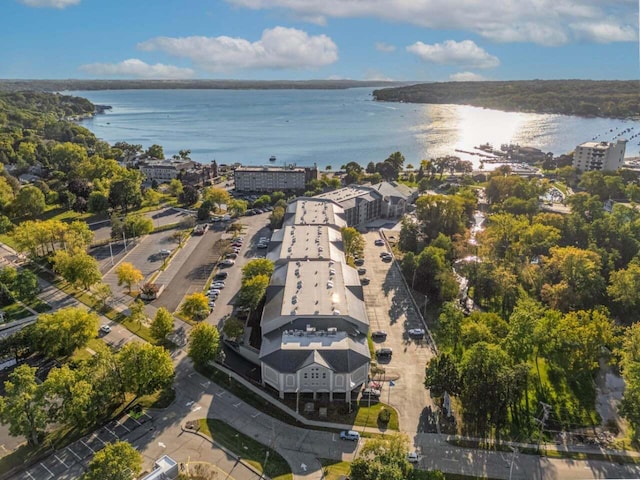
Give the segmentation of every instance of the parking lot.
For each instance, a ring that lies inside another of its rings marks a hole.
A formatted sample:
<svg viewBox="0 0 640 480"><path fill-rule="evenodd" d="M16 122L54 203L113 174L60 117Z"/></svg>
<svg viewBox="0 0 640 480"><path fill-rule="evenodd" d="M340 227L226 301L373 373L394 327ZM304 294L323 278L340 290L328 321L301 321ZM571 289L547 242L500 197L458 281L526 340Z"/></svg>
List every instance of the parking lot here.
<svg viewBox="0 0 640 480"><path fill-rule="evenodd" d="M166 257L159 252L166 249L171 250L176 249L178 245L171 237L175 230L161 232L151 234L137 240L135 246L129 245L127 253L121 257L121 261L130 263L142 273L145 279L142 283L163 266ZM110 269L103 279L104 282L110 285L115 299L125 303L129 303L126 292L128 288L124 285L118 287L118 280L116 272L117 264Z"/></svg>
<svg viewBox="0 0 640 480"><path fill-rule="evenodd" d="M392 359L378 362L385 370L385 379L394 381L395 387L389 387L389 383L383 382L381 401L388 402L398 409L401 429L408 431L435 431L434 407L424 386L424 371L426 363L433 355L426 339L412 339L408 333L409 329L424 327L412 303L401 276L400 268L393 262L385 262L381 260L380 253L388 250L387 246L375 246L374 241L381 238L379 231L364 233L365 243L364 254L366 273L363 277L368 277L370 281L369 285L364 286L364 297L371 331L382 330L387 332L387 338L374 340L376 349L385 347L393 349Z"/></svg>
<svg viewBox="0 0 640 480"><path fill-rule="evenodd" d="M153 419L149 414L143 413L137 418L127 415L113 421L79 440L60 450L55 451L49 456L13 478L28 480L74 479L80 477L95 453L103 448L106 444L121 440L132 442L146 434L147 429L142 426Z"/></svg>

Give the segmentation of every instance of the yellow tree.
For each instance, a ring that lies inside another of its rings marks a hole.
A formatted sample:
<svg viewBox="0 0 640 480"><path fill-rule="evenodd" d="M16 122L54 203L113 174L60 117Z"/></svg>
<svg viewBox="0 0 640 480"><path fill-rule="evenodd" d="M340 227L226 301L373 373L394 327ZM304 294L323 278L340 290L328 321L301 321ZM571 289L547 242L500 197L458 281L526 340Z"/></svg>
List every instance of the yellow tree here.
<svg viewBox="0 0 640 480"><path fill-rule="evenodd" d="M186 296L180 308L180 313L189 318L196 320L200 320L205 318L209 312L208 299L203 293L194 293Z"/></svg>
<svg viewBox="0 0 640 480"><path fill-rule="evenodd" d="M127 262L123 262L117 269L116 272L119 286L125 284L127 285L129 293L130 293L132 289L132 285L138 283L144 278L141 272L132 264Z"/></svg>

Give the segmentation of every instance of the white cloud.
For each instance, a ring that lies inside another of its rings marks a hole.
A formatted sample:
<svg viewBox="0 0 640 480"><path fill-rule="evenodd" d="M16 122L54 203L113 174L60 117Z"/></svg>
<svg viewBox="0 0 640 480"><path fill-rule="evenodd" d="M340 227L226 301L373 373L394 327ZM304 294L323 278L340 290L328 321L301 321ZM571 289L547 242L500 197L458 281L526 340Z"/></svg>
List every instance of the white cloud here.
<svg viewBox="0 0 640 480"><path fill-rule="evenodd" d="M638 39L638 34L631 26L622 26L612 22L602 22L600 23L579 23L571 24L570 27L576 34L580 38L598 43L606 43L617 42L634 41Z"/></svg>
<svg viewBox="0 0 640 480"><path fill-rule="evenodd" d="M372 81L393 81L393 78L389 77L378 71L373 69L366 71L363 77L363 80Z"/></svg>
<svg viewBox="0 0 640 480"><path fill-rule="evenodd" d="M226 0L229 4L252 9L281 9L290 13L296 18L323 24L330 18L374 17L395 22L402 22L429 28L447 30L455 29L472 32L496 41L507 42L531 42L544 45L559 45L573 40L618 41L631 41L628 31L637 32L637 1L633 0L412 0ZM598 30L603 18L611 19L611 24L618 27L623 34L613 34L611 29L588 36L583 32ZM589 26L578 31L569 26L577 21Z"/></svg>
<svg viewBox="0 0 640 480"><path fill-rule="evenodd" d="M128 59L119 63L96 63L83 65L78 68L83 71L90 74L100 76L108 76L131 77L161 79L180 79L194 76L195 72L191 69L158 63L152 65L146 63L139 59Z"/></svg>
<svg viewBox="0 0 640 480"><path fill-rule="evenodd" d="M482 75L472 72L464 71L466 72L460 72L453 74L449 75L449 80L454 81L464 82L469 81L483 81L488 79Z"/></svg>
<svg viewBox="0 0 640 480"><path fill-rule="evenodd" d="M41 8L54 8L63 9L69 6L79 4L81 0L18 0L23 4L27 6Z"/></svg>
<svg viewBox="0 0 640 480"><path fill-rule="evenodd" d="M438 43L430 45L422 42L417 42L412 45L406 47L407 51L416 55L424 61L433 63L449 65L461 65L476 68L492 68L497 67L500 63L498 58L490 54L470 40L466 40L459 42L452 40L447 40L442 43Z"/></svg>
<svg viewBox="0 0 640 480"><path fill-rule="evenodd" d="M396 48L394 45L388 44L384 42L376 42L375 45L376 50L377 50L381 52L388 52L386 53L392 52L396 50Z"/></svg>
<svg viewBox="0 0 640 480"><path fill-rule="evenodd" d="M260 40L254 42L241 38L234 38L225 36L213 37L196 36L176 38L170 37L158 37L138 44L138 48L149 51L159 50L174 56L188 58L203 69L212 72L223 72L247 69L268 69L311 68L332 64L338 60L338 48L331 38L325 35L310 36L302 30L279 27L264 30Z"/></svg>

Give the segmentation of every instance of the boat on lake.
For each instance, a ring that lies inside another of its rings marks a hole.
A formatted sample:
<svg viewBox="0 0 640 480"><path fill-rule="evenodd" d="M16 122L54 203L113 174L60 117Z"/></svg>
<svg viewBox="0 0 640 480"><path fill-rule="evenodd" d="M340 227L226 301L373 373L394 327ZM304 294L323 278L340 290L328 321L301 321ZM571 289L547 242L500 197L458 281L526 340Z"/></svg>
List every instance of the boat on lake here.
<svg viewBox="0 0 640 480"><path fill-rule="evenodd" d="M276 156L272 155L269 159L269 161L274 162L276 161Z"/></svg>

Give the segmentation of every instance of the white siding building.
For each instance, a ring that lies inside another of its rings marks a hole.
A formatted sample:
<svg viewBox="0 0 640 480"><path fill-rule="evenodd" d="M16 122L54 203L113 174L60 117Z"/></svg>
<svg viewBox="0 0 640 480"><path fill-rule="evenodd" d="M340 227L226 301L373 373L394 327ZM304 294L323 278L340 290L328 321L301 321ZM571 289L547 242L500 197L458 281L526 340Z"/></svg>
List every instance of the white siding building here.
<svg viewBox="0 0 640 480"><path fill-rule="evenodd" d="M586 142L576 147L574 154L573 166L583 172L595 170L615 171L623 166L626 146L626 140L620 139L616 143L602 142Z"/></svg>

